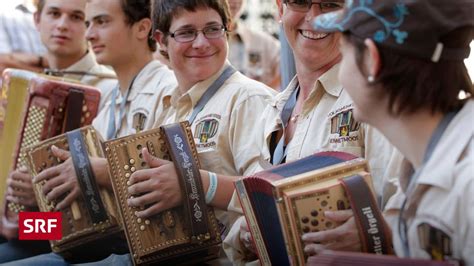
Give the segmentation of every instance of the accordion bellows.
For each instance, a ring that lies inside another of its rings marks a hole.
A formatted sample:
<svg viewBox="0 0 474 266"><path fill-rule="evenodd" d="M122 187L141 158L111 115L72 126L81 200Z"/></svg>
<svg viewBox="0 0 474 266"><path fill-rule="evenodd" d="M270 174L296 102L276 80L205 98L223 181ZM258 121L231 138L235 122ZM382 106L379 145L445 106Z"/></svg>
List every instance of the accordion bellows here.
<svg viewBox="0 0 474 266"><path fill-rule="evenodd" d="M62 215L62 228L63 236L61 240L54 240L50 241L52 250L58 253L74 252L69 251L76 247L87 244L95 240L98 240L115 233L121 232L120 220L118 216L118 211L114 199L113 193L104 188L98 190L99 194L107 213L106 219L102 222L98 223L94 223L87 210L83 191L78 199L69 207L61 211ZM69 143L66 134L63 134L42 142L25 150L27 157L26 157L30 171L36 175L47 169L60 163L51 153L51 146L54 145L61 149L70 150ZM88 155L92 157L104 157L101 146L100 138L91 125L80 129ZM44 212L53 211L55 207L55 202L49 202L43 194L42 189L45 182L34 185L35 193L40 211Z"/></svg>
<svg viewBox="0 0 474 266"><path fill-rule="evenodd" d="M202 215L207 221L210 233L206 241L196 242L191 236L188 213L183 206L177 207L154 216L148 219L138 218L135 214L138 208L129 207L127 201L129 197L127 182L132 173L140 169L150 168L142 158L142 149L147 148L150 153L156 157L168 160L172 159L165 140L164 129L158 128L130 136L105 142L105 151L109 164L109 169L115 194L118 201L130 250L134 264L161 263L169 263L173 265L183 263L195 263L217 257L220 247L218 245L221 241L218 225L212 208L208 207L207 212ZM192 154L190 159L198 163L197 152L195 148L188 122L180 124L185 132L185 139L190 145Z"/></svg>
<svg viewBox="0 0 474 266"><path fill-rule="evenodd" d="M26 166L22 149L46 139L56 136L72 129L91 124L93 118L97 115L100 99L100 90L70 81L62 81L57 78L46 76L23 70L8 69L3 72L3 84L1 92L1 108L4 113L3 129L0 133L0 183L0 198L4 199L6 180L10 172L22 166ZM16 237L17 225L17 212L26 210L24 206L6 201L2 211L2 224L1 233L8 238Z"/></svg>

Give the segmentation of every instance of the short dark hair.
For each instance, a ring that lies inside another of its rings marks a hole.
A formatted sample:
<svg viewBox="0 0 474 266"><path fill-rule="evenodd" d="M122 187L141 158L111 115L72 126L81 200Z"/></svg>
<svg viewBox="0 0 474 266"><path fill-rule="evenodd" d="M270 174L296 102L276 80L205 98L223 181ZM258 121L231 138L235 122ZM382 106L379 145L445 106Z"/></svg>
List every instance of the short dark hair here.
<svg viewBox="0 0 474 266"><path fill-rule="evenodd" d="M125 15L125 22L130 25L134 24L145 18L151 19L151 0L120 0L121 8ZM149 35L148 41L148 45L151 51L156 51L157 47L156 41L153 38L153 31L151 28Z"/></svg>
<svg viewBox="0 0 474 266"><path fill-rule="evenodd" d="M154 0L152 11L153 31L159 30L166 35L169 34L169 30L174 16L181 11L186 10L186 11L195 12L199 8L210 8L216 11L220 16L222 20L223 26L227 29L231 22L231 18L229 9L228 4L226 0L172 0L174 1L166 0ZM160 51L165 57L169 56L161 51Z"/></svg>
<svg viewBox="0 0 474 266"><path fill-rule="evenodd" d="M459 99L460 92L466 92L467 98L471 98L473 94L473 84L463 61L453 61L441 60L436 63L429 60L406 56L395 53L388 48L381 47L377 45L381 59L381 69L379 74L371 84L375 91L377 97L388 95L389 110L391 114L398 115L402 113L413 113L421 109L427 109L434 113L439 112L446 113L461 108L466 99ZM472 39L474 28L468 27L462 27L444 36L441 40L446 48L461 48L468 47ZM355 57L356 62L363 75L368 76L363 69L363 55L366 48L362 40L348 33L344 33L344 38L355 47L356 52Z"/></svg>
<svg viewBox="0 0 474 266"><path fill-rule="evenodd" d="M45 0L38 0L37 3L37 11L39 15L41 13L43 9L45 4Z"/></svg>

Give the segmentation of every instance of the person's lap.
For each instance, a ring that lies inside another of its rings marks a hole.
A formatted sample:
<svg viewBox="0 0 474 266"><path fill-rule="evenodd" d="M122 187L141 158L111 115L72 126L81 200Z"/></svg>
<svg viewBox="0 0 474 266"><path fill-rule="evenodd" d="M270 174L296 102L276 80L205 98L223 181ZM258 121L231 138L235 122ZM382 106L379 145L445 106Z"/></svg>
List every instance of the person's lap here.
<svg viewBox="0 0 474 266"><path fill-rule="evenodd" d="M0 244L0 263L4 263L31 257L37 255L51 252L50 246L48 241L21 241L16 239L14 240L10 240Z"/></svg>

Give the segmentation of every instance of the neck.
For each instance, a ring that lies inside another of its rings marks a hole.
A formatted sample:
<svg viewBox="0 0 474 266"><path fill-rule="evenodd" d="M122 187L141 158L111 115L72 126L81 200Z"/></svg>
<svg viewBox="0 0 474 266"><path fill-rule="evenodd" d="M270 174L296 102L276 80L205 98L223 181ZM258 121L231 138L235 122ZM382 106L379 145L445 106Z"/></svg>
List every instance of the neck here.
<svg viewBox="0 0 474 266"><path fill-rule="evenodd" d="M434 114L425 109L414 114L395 116L385 114L383 119L379 119L372 124L381 131L387 138L404 156L414 167L415 169L420 167L423 162L427 147L432 136L435 130L441 121L444 115L440 113Z"/></svg>
<svg viewBox="0 0 474 266"><path fill-rule="evenodd" d="M135 57L131 57L126 63L114 65L112 66L117 76L117 77L122 95L124 95L131 85L132 81L145 66L153 60L152 54L150 53L147 55L139 56Z"/></svg>
<svg viewBox="0 0 474 266"><path fill-rule="evenodd" d="M61 55L62 56L55 55L51 53L47 53L46 57L48 61L49 67L52 69L63 70L68 68L79 61L80 60L87 54L87 51L84 51L84 52L69 56L65 56Z"/></svg>
<svg viewBox="0 0 474 266"><path fill-rule="evenodd" d="M339 56L327 64L320 66L317 68L313 68L306 66L302 61L295 58L296 62L295 61L296 71L300 88L299 99L306 100L318 79L341 60L341 56Z"/></svg>

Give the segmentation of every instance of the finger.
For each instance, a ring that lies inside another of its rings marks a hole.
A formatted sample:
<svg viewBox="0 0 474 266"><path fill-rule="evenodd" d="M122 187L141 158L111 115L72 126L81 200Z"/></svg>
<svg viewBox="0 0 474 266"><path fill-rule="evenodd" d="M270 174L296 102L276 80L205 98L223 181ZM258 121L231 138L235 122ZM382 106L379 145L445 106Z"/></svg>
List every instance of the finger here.
<svg viewBox="0 0 474 266"><path fill-rule="evenodd" d="M57 177L47 180L45 184L43 185L42 190L43 194L46 195L53 190L58 186L64 183L64 178L61 178L61 176L57 176Z"/></svg>
<svg viewBox="0 0 474 266"><path fill-rule="evenodd" d="M64 209L68 207L79 197L80 193L79 189L77 188L76 188L70 192L65 198L56 205L56 210L59 211Z"/></svg>
<svg viewBox="0 0 474 266"><path fill-rule="evenodd" d="M142 182L134 184L128 187L128 191L130 195L134 195L146 193L154 190L152 186L148 183L150 183L149 180L147 180ZM156 187L155 188L156 190Z"/></svg>
<svg viewBox="0 0 474 266"><path fill-rule="evenodd" d="M70 156L70 152L59 148L54 145L52 145L51 148L52 154L56 157L63 161L67 160Z"/></svg>
<svg viewBox="0 0 474 266"><path fill-rule="evenodd" d="M8 202L16 203L17 204L21 204L18 197L15 197L10 195L6 195L6 197L5 197Z"/></svg>
<svg viewBox="0 0 474 266"><path fill-rule="evenodd" d="M32 188L31 184L28 184L28 183L15 180L9 179L8 182L8 186L13 188L13 189L30 190Z"/></svg>
<svg viewBox="0 0 474 266"><path fill-rule="evenodd" d="M10 195L16 197L32 198L35 197L34 192L32 190L26 191L28 190L17 190L10 188L8 188L7 191L7 195Z"/></svg>
<svg viewBox="0 0 474 266"><path fill-rule="evenodd" d="M324 245L312 243L313 244L309 244L304 247L304 252L309 256L313 256L318 254L325 250L325 249Z"/></svg>
<svg viewBox="0 0 474 266"><path fill-rule="evenodd" d="M336 241L340 236L339 231L335 229L328 229L328 230L317 232L307 233L302 236L302 240L305 242L309 242L322 243Z"/></svg>
<svg viewBox="0 0 474 266"><path fill-rule="evenodd" d="M131 175L128 182L127 183L128 186L130 186L137 183L143 182L150 179L152 176L157 175L159 171L158 170L157 168L152 168L154 169L144 169L138 170Z"/></svg>
<svg viewBox="0 0 474 266"><path fill-rule="evenodd" d="M139 207L147 205L155 204L160 202L160 196L159 192L155 191L150 193L149 193L139 196L140 197L135 197L128 199L128 205L131 207Z"/></svg>
<svg viewBox="0 0 474 266"><path fill-rule="evenodd" d="M56 165L58 166L49 167L51 168L46 169L33 178L33 183L38 183L44 180L46 180L54 177L59 175L61 173L60 168L61 165Z"/></svg>
<svg viewBox="0 0 474 266"><path fill-rule="evenodd" d="M29 169L25 166L20 166L17 170L22 173L29 173Z"/></svg>
<svg viewBox="0 0 474 266"><path fill-rule="evenodd" d="M56 200L57 199L61 196L68 192L70 192L73 188L73 184L71 183L64 183L64 184L57 186L54 188L47 194L46 195L47 200L52 201Z"/></svg>
<svg viewBox="0 0 474 266"><path fill-rule="evenodd" d="M165 206L162 201L157 203L151 206L144 210L136 212L136 216L140 218L148 218L152 216L162 212L165 210Z"/></svg>
<svg viewBox="0 0 474 266"><path fill-rule="evenodd" d="M149 168L156 168L166 164L171 163L170 161L164 160L156 157L150 154L147 148L143 148L142 151L144 161L151 167Z"/></svg>
<svg viewBox="0 0 474 266"><path fill-rule="evenodd" d="M12 179L32 184L32 181L33 177L28 173L21 172L17 172L11 175L11 179Z"/></svg>
<svg viewBox="0 0 474 266"><path fill-rule="evenodd" d="M331 211L325 211L324 214L326 217L328 219L335 222L344 222L346 221L353 216L353 212L350 208L349 210Z"/></svg>

